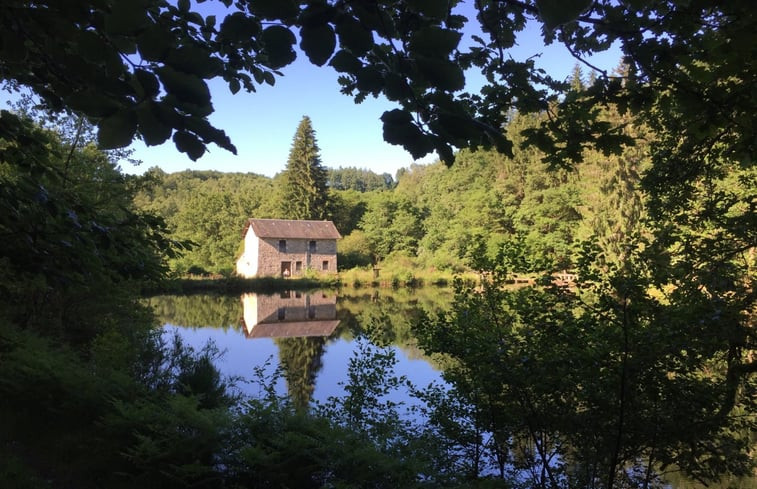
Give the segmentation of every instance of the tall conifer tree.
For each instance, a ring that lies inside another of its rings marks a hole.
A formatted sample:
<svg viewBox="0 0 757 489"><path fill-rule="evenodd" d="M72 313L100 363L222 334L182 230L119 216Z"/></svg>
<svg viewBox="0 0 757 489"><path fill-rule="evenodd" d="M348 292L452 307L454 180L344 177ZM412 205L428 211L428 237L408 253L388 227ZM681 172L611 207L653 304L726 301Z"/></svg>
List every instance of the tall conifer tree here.
<svg viewBox="0 0 757 489"><path fill-rule="evenodd" d="M327 170L322 166L314 129L308 116L304 116L299 125L293 140L283 180L284 189L283 193L282 212L284 218L293 219L323 220L328 218L329 214L330 202L327 185Z"/></svg>

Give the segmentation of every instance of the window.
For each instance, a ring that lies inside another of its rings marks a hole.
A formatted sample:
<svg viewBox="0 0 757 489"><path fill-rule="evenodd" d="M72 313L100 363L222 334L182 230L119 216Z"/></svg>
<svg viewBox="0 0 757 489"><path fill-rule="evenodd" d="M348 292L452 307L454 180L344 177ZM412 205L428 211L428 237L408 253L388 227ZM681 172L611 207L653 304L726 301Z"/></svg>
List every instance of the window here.
<svg viewBox="0 0 757 489"><path fill-rule="evenodd" d="M302 262L300 261L296 261L295 266L295 271L297 272L301 272L302 270Z"/></svg>
<svg viewBox="0 0 757 489"><path fill-rule="evenodd" d="M311 253L315 253L316 251L316 241L312 240L310 241L309 242L309 252Z"/></svg>
<svg viewBox="0 0 757 489"><path fill-rule="evenodd" d="M285 320L286 314L286 310L284 307L280 307L279 309L278 307L278 320L281 321Z"/></svg>
<svg viewBox="0 0 757 489"><path fill-rule="evenodd" d="M324 260L322 263L322 270L328 270L329 268L329 264L328 260Z"/></svg>
<svg viewBox="0 0 757 489"><path fill-rule="evenodd" d="M284 291L280 293L280 298L285 299L290 298L291 296L291 292L289 291Z"/></svg>
<svg viewBox="0 0 757 489"><path fill-rule="evenodd" d="M278 244L279 252L286 252L286 240L279 240L279 246Z"/></svg>

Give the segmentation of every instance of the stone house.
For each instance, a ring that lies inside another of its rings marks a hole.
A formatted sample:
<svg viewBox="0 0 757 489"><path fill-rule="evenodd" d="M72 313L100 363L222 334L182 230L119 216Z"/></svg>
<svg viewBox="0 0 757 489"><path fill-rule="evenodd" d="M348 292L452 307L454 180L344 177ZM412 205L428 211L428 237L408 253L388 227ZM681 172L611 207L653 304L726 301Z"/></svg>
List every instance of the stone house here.
<svg viewBox="0 0 757 489"><path fill-rule="evenodd" d="M337 241L341 236L332 221L285 220L279 219L248 219L243 231L244 243L244 251L236 263L236 274L246 278L260 276L299 276L309 269L322 273L333 274L337 273Z"/></svg>

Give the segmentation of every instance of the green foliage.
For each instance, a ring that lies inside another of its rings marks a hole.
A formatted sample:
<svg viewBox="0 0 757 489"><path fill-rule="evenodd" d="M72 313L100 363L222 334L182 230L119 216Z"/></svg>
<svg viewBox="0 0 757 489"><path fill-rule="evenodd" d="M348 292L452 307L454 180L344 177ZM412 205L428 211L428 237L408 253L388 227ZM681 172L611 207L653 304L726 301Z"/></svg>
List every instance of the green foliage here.
<svg viewBox="0 0 757 489"><path fill-rule="evenodd" d="M680 283L676 287L687 297L661 298L653 293L657 273L643 253L630 254L623 267L606 273L590 252L578 274L586 279L581 288L529 287L510 291L502 287L507 274L494 273L480 292L459 283L452 313L420 324L420 342L426 351L449 355L445 376L477 410L473 418L474 428L492 434L495 443L490 447L504 477L506 467L534 467L529 484L555 487L592 486L612 488L653 483L656 469L674 464L700 480L717 480L721 474L748 474L754 464L745 451L754 419L739 414L752 410L754 382L747 378L736 379L729 374L731 360L726 361L728 329L735 317L725 319L726 304L715 306ZM738 383L740 395L733 390L732 382ZM559 458L564 464L550 463Z"/></svg>
<svg viewBox="0 0 757 489"><path fill-rule="evenodd" d="M440 267L494 265L495 273L480 293L462 285L450 315L424 321L421 331L427 349L448 355L446 373L456 386L449 399L431 389L430 432L395 423L397 408L382 397L400 382L389 373L390 354L354 363L347 399L333 403L335 423L306 416L280 404L257 404L234 419L224 385L206 354L168 348L150 329L149 315L135 302L137 289L159 279L177 247L160 219L131 206L132 189L162 176L155 170L143 181L128 182L104 154L74 138L63 139L14 114L0 112L0 352L0 404L4 447L14 446L32 485L44 474L57 487L272 485L277 486L467 484L487 471L500 479L480 483L547 487L621 487L657 484L655 471L674 465L707 482L724 473L753 474L754 312L754 20L751 1L641 2L592 1L478 2L471 8L482 31L469 46L459 40L466 18L453 12L457 2L381 1L369 8L362 2L256 2L248 8L236 4L220 22L192 10L190 1L145 0L136 6L122 2L10 2L0 6L0 77L12 89L28 88L52 111L80 113L97 126L100 146L119 147L140 136L148 145L171 140L193 160L211 143L235 151L227 136L207 121L213 110L207 80L222 76L232 92L274 82L276 70L294 61L297 30L306 56L318 66L328 63L340 72L339 84L358 102L381 93L398 105L383 115L384 137L419 157L434 151L448 164L456 158L452 148L494 148L501 154L461 151L451 172L438 165L404 172L395 191L371 195L364 214L346 209L360 200L344 199L341 217L351 228L358 218L375 259L392 257L405 266L418 259ZM545 42L560 41L580 58L620 43L625 63L616 73L600 72L587 83L556 81L535 68L534 61L509 58L516 36L534 15L542 21ZM217 221L174 205L170 230L198 241L197 258L181 266L220 269L237 244L220 243L235 218L277 210L210 192L192 195L217 211ZM283 178L284 196L307 203L287 217L321 219L331 212L312 127L296 135L291 159L306 163ZM577 266L584 289L540 286L507 293L502 287L506 272L546 271ZM478 94L460 93L469 70L478 69L486 82ZM309 379L312 355L295 356L303 366L295 377ZM565 171L546 173L540 159L553 169L577 169L585 180Z"/></svg>
<svg viewBox="0 0 757 489"><path fill-rule="evenodd" d="M345 270L357 267L364 267L372 264L372 258L367 251L369 248L369 242L365 233L359 230L355 230L350 234L343 237L338 243L338 260L339 268Z"/></svg>
<svg viewBox="0 0 757 489"><path fill-rule="evenodd" d="M395 252L411 255L415 254L421 234L421 217L420 212L409 200L388 192L381 192L373 195L367 209L360 222L360 229L365 232L370 244L370 251L376 261L380 261Z"/></svg>
<svg viewBox="0 0 757 489"><path fill-rule="evenodd" d="M132 290L161 280L166 271L165 257L175 255L181 244L167 238L163 221L153 215L136 211L130 203L131 192L125 178L108 158L93 147L66 147L52 134L36 127L29 121L4 111L0 115L0 125L13 130L8 137L0 140L0 163L2 167L0 198L0 232L6 237L0 246L3 278L4 315L16 323L64 335L71 341L89 341L101 325L99 321L110 312L116 314L106 324L121 321L119 312L133 307Z"/></svg>
<svg viewBox="0 0 757 489"><path fill-rule="evenodd" d="M240 316L238 296L216 295L186 295L182 296L157 296L147 299L159 322L196 328L207 327L215 327L224 329L237 327Z"/></svg>
<svg viewBox="0 0 757 489"><path fill-rule="evenodd" d="M218 373L208 362L212 351L195 352L176 342L169 350L157 336L148 334L149 323L132 323L132 331L109 330L94 340L90 359L66 346L3 322L0 328L0 343L4 352L0 380L3 440L20 448L21 457L29 466L31 474L42 473L56 485L73 484L82 487L126 487L138 480L144 485L160 484L166 487L178 487L190 483L198 483L215 474L214 457L220 450L218 442L228 417L229 396L220 384L203 384L196 381L208 375L197 375L201 371ZM2 481L8 482L4 472Z"/></svg>
<svg viewBox="0 0 757 489"><path fill-rule="evenodd" d="M330 191L330 195L332 208L332 220L342 236L346 236L356 230L366 210L368 198L366 194L353 190L345 190L341 191Z"/></svg>
<svg viewBox="0 0 757 489"><path fill-rule="evenodd" d="M227 276L233 269L245 220L250 217L274 217L273 203L269 200L273 186L270 179L256 174L225 173L210 171L189 171L167 174L156 168L151 168L142 177L138 177L134 183L137 190L134 201L139 208L160 214L166 221L173 237L183 241L191 241L194 245L183 254L170 262L172 269L179 273L189 273L192 268L208 273L222 273Z"/></svg>

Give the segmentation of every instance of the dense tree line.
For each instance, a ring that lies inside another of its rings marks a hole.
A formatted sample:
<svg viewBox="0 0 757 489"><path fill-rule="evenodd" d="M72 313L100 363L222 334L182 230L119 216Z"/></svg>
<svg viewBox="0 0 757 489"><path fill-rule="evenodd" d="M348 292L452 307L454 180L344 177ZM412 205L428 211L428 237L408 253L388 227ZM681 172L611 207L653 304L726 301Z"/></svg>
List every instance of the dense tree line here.
<svg viewBox="0 0 757 489"><path fill-rule="evenodd" d="M380 175L370 170L353 167L344 168L340 167L336 169L328 168L328 187L335 190L353 190L362 192L385 189L391 189L394 185L394 179L390 174L386 173Z"/></svg>
<svg viewBox="0 0 757 489"><path fill-rule="evenodd" d="M247 217L303 217L290 212L294 203L302 201L320 212L307 216L333 219L345 239L339 244L343 267L371 264L394 258L410 258L415 268L431 267L459 271L470 270L479 256L508 259L514 273L534 273L574 269L579 241L591 238L601 242L610 259L619 258L623 241L635 231L642 216L640 173L649 162L648 148L641 143L615 156L587 150L584 161L573 170L551 169L541 161L544 155L536 149L516 149L512 158L493 151L459 151L453 168L440 163L403 169L396 185L371 171L351 169L318 169L319 181L309 174L308 165L299 170L290 163L282 174L272 179L263 176L189 171L167 175L154 168L144 176L145 188L135 200L142 209L160 212L174 231L174 238L194 241L196 247L174 262L176 271L201 270L212 272L230 272L240 240L238 232ZM514 115L508 130L509 137L518 143L521 132L539 126L542 117ZM307 127L300 127L294 139L293 152L306 142L299 132L306 131L318 154L313 128L307 119ZM326 172L333 181L353 181L360 190L327 185L321 173ZM307 187L311 181L313 196L320 195L318 203L291 189ZM606 110L606 117L620 124L619 115ZM292 175L302 171L302 184L295 185ZM574 86L584 89L579 73ZM373 182L385 182L368 190Z"/></svg>

